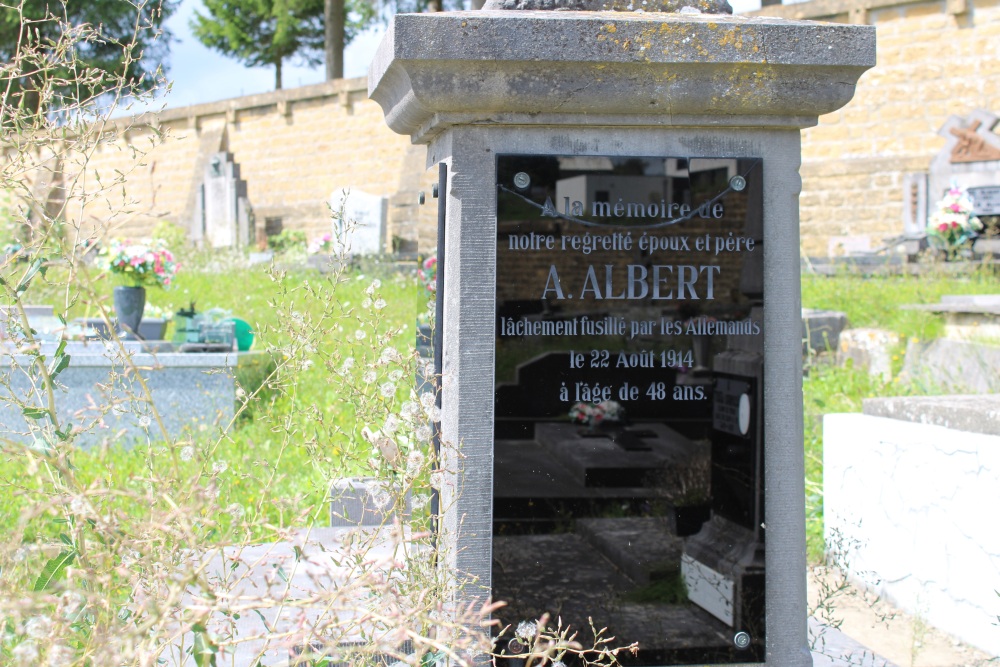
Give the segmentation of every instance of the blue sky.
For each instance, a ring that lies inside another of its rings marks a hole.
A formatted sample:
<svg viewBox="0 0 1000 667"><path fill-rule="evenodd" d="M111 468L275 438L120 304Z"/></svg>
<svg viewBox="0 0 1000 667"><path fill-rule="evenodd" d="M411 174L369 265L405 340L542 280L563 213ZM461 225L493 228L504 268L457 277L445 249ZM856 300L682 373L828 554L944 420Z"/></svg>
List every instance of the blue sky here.
<svg viewBox="0 0 1000 667"><path fill-rule="evenodd" d="M179 107L274 90L274 67L249 68L201 45L191 32L189 25L196 9L203 11L201 0L183 0L166 24L176 37L171 43L168 78L173 84L169 94L149 107L159 108L165 105L169 108ZM345 77L366 76L369 63L380 40L383 30L379 29L362 34L353 41L345 53ZM325 74L323 65L313 68L297 66L287 61L283 68L283 87L288 88L322 82Z"/></svg>
<svg viewBox="0 0 1000 667"><path fill-rule="evenodd" d="M152 109L180 107L274 90L274 71L272 67L249 68L204 47L192 36L189 24L196 9L202 9L201 0L184 0L166 24L176 37L171 46L168 77L173 83L170 93L147 107ZM380 27L359 36L349 45L345 54L345 77L365 76L370 61L384 31ZM325 78L323 65L316 68L301 67L286 62L283 68L283 85L288 88L320 82ZM729 0L737 11L745 11L759 6L759 0ZM141 109L133 108L128 113L133 113Z"/></svg>

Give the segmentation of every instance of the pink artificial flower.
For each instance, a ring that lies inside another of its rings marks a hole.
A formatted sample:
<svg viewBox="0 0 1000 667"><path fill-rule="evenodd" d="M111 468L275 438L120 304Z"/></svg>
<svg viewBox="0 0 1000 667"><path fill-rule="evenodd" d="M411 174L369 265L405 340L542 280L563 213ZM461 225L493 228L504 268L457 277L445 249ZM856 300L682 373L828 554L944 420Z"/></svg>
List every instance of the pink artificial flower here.
<svg viewBox="0 0 1000 667"><path fill-rule="evenodd" d="M949 229L947 223L941 223L938 227L939 231L941 232L945 232Z"/></svg>
<svg viewBox="0 0 1000 667"><path fill-rule="evenodd" d="M952 203L950 207L952 211L957 213L961 212L961 208L958 203Z"/></svg>
<svg viewBox="0 0 1000 667"><path fill-rule="evenodd" d="M952 221L951 224L952 229L958 228L959 226L959 225L956 221Z"/></svg>

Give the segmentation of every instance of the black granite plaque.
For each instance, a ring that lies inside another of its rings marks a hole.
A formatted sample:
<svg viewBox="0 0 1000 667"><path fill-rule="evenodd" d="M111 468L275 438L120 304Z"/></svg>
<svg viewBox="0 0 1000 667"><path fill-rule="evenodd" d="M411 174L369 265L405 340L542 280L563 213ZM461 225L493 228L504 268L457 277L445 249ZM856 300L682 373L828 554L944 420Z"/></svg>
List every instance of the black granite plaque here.
<svg viewBox="0 0 1000 667"><path fill-rule="evenodd" d="M496 616L512 628L546 614L579 631L578 641L589 646L593 636L589 619L619 646L638 642L638 653L618 655L623 664L650 665L763 661L764 657L763 404L763 164L756 158L710 158L500 155L497 160L497 244L493 598L509 603Z"/></svg>

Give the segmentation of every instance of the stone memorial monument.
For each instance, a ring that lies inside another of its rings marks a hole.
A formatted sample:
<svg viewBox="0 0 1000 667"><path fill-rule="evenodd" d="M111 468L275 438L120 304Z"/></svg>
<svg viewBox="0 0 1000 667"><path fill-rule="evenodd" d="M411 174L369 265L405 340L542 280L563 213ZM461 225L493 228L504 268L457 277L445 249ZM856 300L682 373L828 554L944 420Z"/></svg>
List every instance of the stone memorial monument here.
<svg viewBox="0 0 1000 667"><path fill-rule="evenodd" d="M979 109L963 117L952 115L938 133L945 139L945 145L932 161L928 178L927 205L931 206L943 196L952 183L966 188L973 202L973 212L982 219L1000 215L1000 136L993 132L1000 120L994 113ZM1000 239L990 238L988 233L980 236L974 243L974 251L978 254L1000 254ZM926 205L921 231L927 224Z"/></svg>
<svg viewBox="0 0 1000 667"><path fill-rule="evenodd" d="M191 237L194 242L206 244L213 248L236 247L250 247L254 243L255 235L252 213L247 194L247 182L241 179L239 165L234 162L232 154L220 151L210 156L205 167L203 183L198 194L191 230Z"/></svg>
<svg viewBox="0 0 1000 667"><path fill-rule="evenodd" d="M619 645L638 643L635 665L769 662L778 665L811 665L806 626L798 206L801 129L851 100L858 77L875 63L874 27L730 16L728 4L704 1L652 3L633 13L615 0L509 0L481 11L396 15L369 71L369 95L383 107L390 128L428 146L428 165L439 168L442 376L440 562L461 582L465 600L492 597L509 603L496 613L503 627L549 615L578 630L581 643L590 641L589 618Z"/></svg>
<svg viewBox="0 0 1000 667"><path fill-rule="evenodd" d="M346 188L335 191L330 198L330 203L334 216L334 237L346 245L342 249L346 255L368 255L385 253L388 201L385 197L369 194L358 188ZM335 254L340 255L339 249Z"/></svg>

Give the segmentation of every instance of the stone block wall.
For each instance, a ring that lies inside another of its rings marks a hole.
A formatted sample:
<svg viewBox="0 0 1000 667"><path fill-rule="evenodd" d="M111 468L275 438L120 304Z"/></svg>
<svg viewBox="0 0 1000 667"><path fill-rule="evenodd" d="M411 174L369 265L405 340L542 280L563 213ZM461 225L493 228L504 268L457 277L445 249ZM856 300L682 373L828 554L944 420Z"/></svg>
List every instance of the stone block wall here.
<svg viewBox="0 0 1000 667"><path fill-rule="evenodd" d="M810 256L827 256L832 236L868 236L872 249L882 246L883 239L903 234L904 173L927 171L933 157L945 144L938 132L950 115L965 115L978 108L995 111L1000 109L1000 2L996 0L937 0L913 2L902 0L813 0L799 4L766 7L755 14L817 20L873 24L877 30L877 66L862 76L853 101L839 111L821 117L818 126L803 132L803 147L801 213L803 252ZM932 204L939 194L928 193Z"/></svg>
<svg viewBox="0 0 1000 667"><path fill-rule="evenodd" d="M196 194L208 155L229 150L245 178L258 229L269 219L280 218L284 229L304 230L311 239L331 229L330 194L341 188L360 189L389 199L387 243L396 235L416 245L418 237L436 233L436 205L429 195L435 170L425 170L425 149L386 128L380 107L367 99L365 78L354 78L175 109L116 121L120 138L101 147L90 160L86 174L88 183L111 182L121 172L127 186L109 188L82 210L70 208L67 216L89 227L106 226L111 236L147 236L156 222L165 219L187 228L194 214ZM428 206L417 207L417 192L428 192ZM422 245L433 247L433 240L424 239ZM141 155L137 167L133 154Z"/></svg>
<svg viewBox="0 0 1000 667"><path fill-rule="evenodd" d="M70 205L69 216L92 226L108 226L114 235L146 235L161 218L188 225L194 211L196 192L207 154L230 150L248 184L249 196L259 227L269 218L280 218L285 229L303 229L311 238L328 229L327 198L334 189L349 186L389 198L387 239L397 236L419 244L421 251L433 251L436 244L436 201L429 196L436 169L425 170L425 149L388 130L379 106L367 99L365 79L360 77L181 108L116 121L123 138L100 149L92 158L86 183L89 191L105 186L105 197L81 210ZM878 36L878 66L861 77L854 100L842 110L821 117L818 126L803 132L801 216L803 253L809 256L837 254L836 245L877 248L888 238L902 235L906 173L926 172L935 154L945 145L938 132L950 115L966 115L977 108L1000 112L1000 0L812 0L804 3L764 7L757 15L875 24ZM123 172L127 187L114 186L116 171ZM419 190L428 193L426 206L416 206ZM145 154L138 167L132 168L134 150Z"/></svg>

